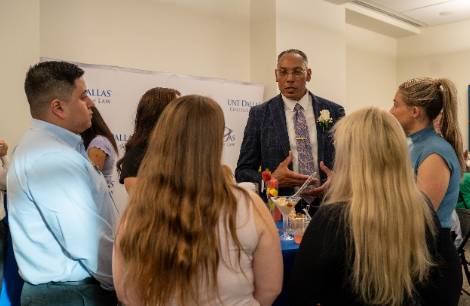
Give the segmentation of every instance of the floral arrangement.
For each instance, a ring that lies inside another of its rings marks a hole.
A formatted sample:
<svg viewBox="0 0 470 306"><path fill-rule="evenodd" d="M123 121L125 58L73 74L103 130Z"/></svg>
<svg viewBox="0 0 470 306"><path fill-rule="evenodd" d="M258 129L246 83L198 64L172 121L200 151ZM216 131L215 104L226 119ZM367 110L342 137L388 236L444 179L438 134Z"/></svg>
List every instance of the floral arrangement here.
<svg viewBox="0 0 470 306"><path fill-rule="evenodd" d="M317 121L324 131L328 129L333 123L333 119L331 117L330 112L328 109L324 109L320 111L320 115Z"/></svg>

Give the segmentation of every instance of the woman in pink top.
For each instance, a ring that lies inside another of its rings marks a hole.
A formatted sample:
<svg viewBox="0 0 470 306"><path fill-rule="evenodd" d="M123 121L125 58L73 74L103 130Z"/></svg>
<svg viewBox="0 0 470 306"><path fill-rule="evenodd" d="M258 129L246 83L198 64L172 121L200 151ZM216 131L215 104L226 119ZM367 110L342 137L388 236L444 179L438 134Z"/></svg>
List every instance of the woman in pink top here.
<svg viewBox="0 0 470 306"><path fill-rule="evenodd" d="M230 171L221 164L225 123L223 113L219 105L209 98L198 96L184 96L173 101L166 107L151 136L150 142L139 172L139 182L131 194L129 203L118 227L113 260L113 272L116 291L121 302L127 305L271 305L282 288L282 259L278 234L270 214L261 199L256 195L236 186Z"/></svg>

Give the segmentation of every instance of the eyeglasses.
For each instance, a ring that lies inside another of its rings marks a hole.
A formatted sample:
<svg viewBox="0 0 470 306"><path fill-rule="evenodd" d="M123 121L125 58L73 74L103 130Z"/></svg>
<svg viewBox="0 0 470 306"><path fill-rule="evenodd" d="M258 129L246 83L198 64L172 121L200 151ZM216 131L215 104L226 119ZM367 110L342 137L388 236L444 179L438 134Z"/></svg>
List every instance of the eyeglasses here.
<svg viewBox="0 0 470 306"><path fill-rule="evenodd" d="M305 72L305 70L301 68L300 68L290 71L286 69L277 69L276 72L279 77L288 77L290 73L294 78L299 78L303 76Z"/></svg>

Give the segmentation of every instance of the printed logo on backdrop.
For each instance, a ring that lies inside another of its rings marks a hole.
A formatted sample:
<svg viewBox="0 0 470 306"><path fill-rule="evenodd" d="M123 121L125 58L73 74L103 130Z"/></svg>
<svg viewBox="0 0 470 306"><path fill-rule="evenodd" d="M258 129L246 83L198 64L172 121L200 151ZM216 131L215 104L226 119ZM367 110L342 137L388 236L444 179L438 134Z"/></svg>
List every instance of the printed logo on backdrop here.
<svg viewBox="0 0 470 306"><path fill-rule="evenodd" d="M229 108L230 112L240 112L244 113L245 112L249 112L250 108L257 105L261 104L261 102L257 102L243 99L236 99L228 98L226 103Z"/></svg>
<svg viewBox="0 0 470 306"><path fill-rule="evenodd" d="M117 143L118 148L124 152L125 150L125 145L127 142L130 136L130 135L123 133L118 133L114 134L115 139Z"/></svg>
<svg viewBox="0 0 470 306"><path fill-rule="evenodd" d="M233 147L235 144L236 140L236 136L234 131L228 127L226 125L224 132L224 146L227 147Z"/></svg>
<svg viewBox="0 0 470 306"><path fill-rule="evenodd" d="M90 88L86 90L88 96L92 99L95 104L111 104L112 96L112 90L110 89L92 88Z"/></svg>

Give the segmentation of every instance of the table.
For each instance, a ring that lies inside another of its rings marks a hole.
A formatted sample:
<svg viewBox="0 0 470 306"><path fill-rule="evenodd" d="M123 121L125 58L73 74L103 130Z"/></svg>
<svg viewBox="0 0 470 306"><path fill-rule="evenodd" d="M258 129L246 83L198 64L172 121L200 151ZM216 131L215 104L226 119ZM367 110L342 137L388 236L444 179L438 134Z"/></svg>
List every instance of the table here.
<svg viewBox="0 0 470 306"><path fill-rule="evenodd" d="M280 294L273 304L273 306L289 306L288 301L287 290L289 283L291 271L292 270L295 257L298 251L299 246L293 240L287 241L281 240L281 247L283 259L284 270L283 281L283 285L282 290ZM275 223L278 229L282 228L282 221Z"/></svg>
<svg viewBox="0 0 470 306"><path fill-rule="evenodd" d="M4 265L4 273L2 281L1 279L3 285L0 294L0 306L13 306L20 305L20 298L23 281L19 275L18 270L14 256L11 240L11 237L8 232L8 237L6 243L7 248ZM288 284L295 257L298 251L299 246L293 240L287 241L281 240L281 247L283 259L284 272L283 279L283 287L280 294L273 304L273 306L288 306L287 292ZM276 225L278 229L282 229L282 221L278 221ZM4 203L6 204L6 198Z"/></svg>
<svg viewBox="0 0 470 306"><path fill-rule="evenodd" d="M14 256L12 243L7 220L8 211L7 210L7 200L6 193L4 193L4 201L6 216L3 220L0 221L5 223L7 229L5 234L4 241L0 242L3 244L1 250L4 256L3 259L3 276L0 280L2 284L0 295L0 306L20 306L20 299L23 282L21 278L18 273L18 268Z"/></svg>

